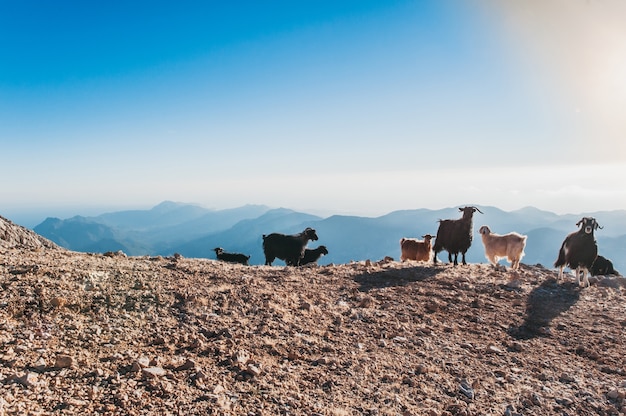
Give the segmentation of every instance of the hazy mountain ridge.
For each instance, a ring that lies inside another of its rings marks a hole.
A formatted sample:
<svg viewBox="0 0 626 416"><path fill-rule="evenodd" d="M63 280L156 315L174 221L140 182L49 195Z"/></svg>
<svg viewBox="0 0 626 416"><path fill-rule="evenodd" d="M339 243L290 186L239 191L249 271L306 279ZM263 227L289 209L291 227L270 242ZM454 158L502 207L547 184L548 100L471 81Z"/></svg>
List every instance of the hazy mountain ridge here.
<svg viewBox="0 0 626 416"><path fill-rule="evenodd" d="M457 206L438 210L420 209L395 211L378 217L335 215L324 218L283 208L272 209L264 206L252 205L226 210L210 210L189 204L165 202L147 211L121 211L93 217L74 217L64 220L49 218L33 229L39 234L66 248L77 251L100 252L121 250L130 255L168 255L179 253L187 257L216 258L212 249L219 246L230 252L241 252L251 255L250 264L263 264L262 235L273 232L296 233L309 226L316 229L320 240L309 243L309 247L328 246L329 254L320 260L319 264L346 263L353 260L378 259L388 256L399 259L399 240L403 237L420 237L427 233L436 234L439 219L461 217ZM626 270L626 210L561 215L531 207L509 212L494 207L478 205L482 212L474 215L474 241L466 256L469 263L486 263L483 246L477 230L482 225L489 225L495 234L516 231L529 236L523 263L552 266L564 237L576 229L576 222L583 216L594 216L604 228L596 232L600 253L612 260L618 270ZM447 252L439 253L440 260L447 261Z"/></svg>

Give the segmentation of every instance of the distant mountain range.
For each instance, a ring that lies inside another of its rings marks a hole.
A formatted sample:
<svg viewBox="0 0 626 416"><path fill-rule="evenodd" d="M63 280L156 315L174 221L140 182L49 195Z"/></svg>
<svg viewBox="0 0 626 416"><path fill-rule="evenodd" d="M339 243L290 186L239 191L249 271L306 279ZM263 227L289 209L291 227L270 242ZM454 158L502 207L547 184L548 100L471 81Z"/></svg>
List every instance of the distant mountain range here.
<svg viewBox="0 0 626 416"><path fill-rule="evenodd" d="M343 263L368 259L375 260L390 256L396 259L400 257L399 240L403 237L420 237L427 233L436 234L439 219L460 218L458 207L435 210L421 209L397 211L376 218L336 215L325 218L284 208L273 209L260 205L248 205L238 208L223 210L210 210L191 204L164 202L151 209L113 212L93 217L78 216L66 219L48 218L34 228L35 232L61 246L75 251L90 252L122 251L129 255L160 255L167 256L177 253L187 257L215 258L214 247L221 247L230 252L241 252L251 256L250 264L263 264L262 235L274 232L297 233L308 227L315 228L320 239L308 246L326 245L330 253L320 260L318 264ZM626 271L626 210L560 215L530 207L508 212L490 206L478 206L484 214L474 214L474 242L467 254L468 263L485 263L483 244L477 231L481 225L488 225L495 234L516 231L529 236L522 263L543 265L551 268L564 237L577 229L576 222L583 216L594 216L604 228L596 231L600 254L611 259L618 270ZM441 260L447 261L446 251L439 254Z"/></svg>

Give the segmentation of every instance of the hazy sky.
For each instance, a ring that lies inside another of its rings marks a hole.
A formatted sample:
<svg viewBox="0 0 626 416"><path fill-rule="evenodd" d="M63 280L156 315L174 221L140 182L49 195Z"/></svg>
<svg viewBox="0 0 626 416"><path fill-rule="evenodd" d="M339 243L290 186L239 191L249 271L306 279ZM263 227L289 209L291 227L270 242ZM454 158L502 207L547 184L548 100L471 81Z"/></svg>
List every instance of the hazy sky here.
<svg viewBox="0 0 626 416"><path fill-rule="evenodd" d="M198 203L206 207L227 208L250 203L326 212L377 215L400 209L439 208L468 204L494 205L508 211L530 205L560 213L626 208L626 2L618 0L338 1L105 1L24 1L0 2L0 215L8 217L35 210L85 215L90 210L148 208L164 200Z"/></svg>

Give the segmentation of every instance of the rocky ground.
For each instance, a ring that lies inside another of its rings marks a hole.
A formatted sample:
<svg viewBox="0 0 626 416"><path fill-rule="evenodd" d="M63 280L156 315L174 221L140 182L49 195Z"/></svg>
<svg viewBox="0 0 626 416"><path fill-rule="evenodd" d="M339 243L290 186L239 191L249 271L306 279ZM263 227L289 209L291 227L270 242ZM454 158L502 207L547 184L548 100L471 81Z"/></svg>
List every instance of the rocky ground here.
<svg viewBox="0 0 626 416"><path fill-rule="evenodd" d="M591 288L579 289L570 281L557 282L554 270L525 265L516 273L481 264L459 266L373 261L319 267L243 266L202 259L147 257L127 257L119 253L88 254L65 251L0 217L0 414L213 415L612 415L626 413L625 279L593 279Z"/></svg>

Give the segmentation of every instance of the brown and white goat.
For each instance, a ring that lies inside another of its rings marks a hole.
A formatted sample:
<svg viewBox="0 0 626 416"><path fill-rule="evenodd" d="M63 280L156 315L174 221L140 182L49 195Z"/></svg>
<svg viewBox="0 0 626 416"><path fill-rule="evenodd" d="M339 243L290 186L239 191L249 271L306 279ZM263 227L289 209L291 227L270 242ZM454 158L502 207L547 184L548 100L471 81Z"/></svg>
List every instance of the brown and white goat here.
<svg viewBox="0 0 626 416"><path fill-rule="evenodd" d="M511 263L511 269L518 269L520 261L525 254L524 249L526 244L527 236L514 232L508 233L503 235L492 233L489 227L484 225L479 230L485 250L485 255L492 265L497 266L498 260L505 258Z"/></svg>
<svg viewBox="0 0 626 416"><path fill-rule="evenodd" d="M594 230L601 228L594 217L584 217L575 224L580 227L580 229L567 235L560 248L558 257L554 264L555 267L559 267L559 272L558 276L559 280L563 277L563 270L566 266L573 270L575 269L577 286L580 286L580 274L583 273L583 286L590 286L588 278L589 271L592 267L597 256L598 250L594 235Z"/></svg>

